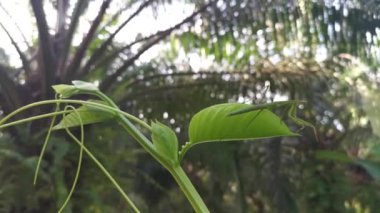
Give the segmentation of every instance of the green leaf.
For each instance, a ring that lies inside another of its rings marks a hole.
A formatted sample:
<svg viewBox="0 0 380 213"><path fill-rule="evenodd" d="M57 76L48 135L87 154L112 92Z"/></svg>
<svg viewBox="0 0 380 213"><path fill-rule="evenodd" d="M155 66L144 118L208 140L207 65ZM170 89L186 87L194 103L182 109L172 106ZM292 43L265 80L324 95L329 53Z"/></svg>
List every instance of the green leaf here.
<svg viewBox="0 0 380 213"><path fill-rule="evenodd" d="M56 85L52 86L52 87L57 94L61 95L62 98L68 98L74 95L78 92L78 89L74 86L73 85L59 84L60 85Z"/></svg>
<svg viewBox="0 0 380 213"><path fill-rule="evenodd" d="M366 160L358 160L354 162L362 166L372 177L373 178L377 181L379 181L380 179L380 164L372 161Z"/></svg>
<svg viewBox="0 0 380 213"><path fill-rule="evenodd" d="M73 81L72 82L72 83L76 88L80 90L93 91L97 91L99 90L96 84L88 82L76 80L75 80Z"/></svg>
<svg viewBox="0 0 380 213"><path fill-rule="evenodd" d="M351 163L354 161L345 153L340 151L324 150L320 150L322 151L317 151L315 155L317 159L326 160L330 160L342 163Z"/></svg>
<svg viewBox="0 0 380 213"><path fill-rule="evenodd" d="M371 159L371 160L380 162L380 144L374 144L370 149L366 157L366 158ZM373 140L369 140L369 142L373 143L377 143L376 139L377 140L378 140L377 138Z"/></svg>
<svg viewBox="0 0 380 213"><path fill-rule="evenodd" d="M197 113L192 119L189 126L189 134L190 144L215 141L227 141L266 138L281 136L297 136L298 134L292 132L281 120L277 115L266 109L259 110L233 116L230 116L231 113L251 106L251 105L236 103L228 103L226 104L220 104L209 107Z"/></svg>
<svg viewBox="0 0 380 213"><path fill-rule="evenodd" d="M77 114L79 114L83 124L84 125L102 122L103 121L109 120L115 117L115 114L113 114L109 112L103 110L98 107L84 106L82 106L77 109L77 113L74 112L70 113L63 118L57 125L53 127L53 130L65 129L66 128L80 126L81 124ZM99 103L107 105L105 103L100 101L95 101Z"/></svg>
<svg viewBox="0 0 380 213"><path fill-rule="evenodd" d="M95 84L83 81L76 80L71 82L74 85L61 84L52 86L56 93L61 95L62 98L68 98L72 96L81 92L92 92L97 91L99 90L97 86Z"/></svg>
<svg viewBox="0 0 380 213"><path fill-rule="evenodd" d="M380 178L380 163L373 161L364 159L360 159L356 160L350 158L347 154L343 152L326 150L324 150L316 152L316 157L317 159L330 160L341 163L350 163L357 164L363 167L368 173L372 177L379 182Z"/></svg>
<svg viewBox="0 0 380 213"><path fill-rule="evenodd" d="M157 151L160 155L168 160L172 163L174 163L178 162L178 141L176 135L172 129L165 125L159 122L152 122L151 128L152 134L152 140L155 147Z"/></svg>

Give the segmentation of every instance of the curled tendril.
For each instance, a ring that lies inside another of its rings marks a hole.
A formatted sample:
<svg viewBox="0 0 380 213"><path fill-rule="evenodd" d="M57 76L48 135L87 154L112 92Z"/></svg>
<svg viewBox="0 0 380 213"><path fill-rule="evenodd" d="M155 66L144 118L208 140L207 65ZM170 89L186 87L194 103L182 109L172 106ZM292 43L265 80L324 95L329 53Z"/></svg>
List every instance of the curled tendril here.
<svg viewBox="0 0 380 213"><path fill-rule="evenodd" d="M57 111L53 113L48 113L19 120L5 124L6 120L7 121L16 115L22 112L31 108L44 105L56 104L79 104L85 106L94 107L108 113L115 114L122 116L134 122L142 127L146 128L147 130L151 131L151 126L146 123L138 118L115 107L104 104L88 101L68 99L58 99L58 95L57 98L53 100L48 100L36 102L21 107L4 117L0 121L0 129L19 124L39 119L48 117L52 117L56 115L64 114L65 112L61 111Z"/></svg>
<svg viewBox="0 0 380 213"><path fill-rule="evenodd" d="M6 116L0 120L0 129L19 124L28 122L39 119L51 117L52 118L51 123L44 142L37 164L35 172L34 180L34 184L36 183L39 171L43 157L46 151L47 146L51 135L57 115L63 115L64 118L68 113L76 113L80 119L79 112L79 110L71 106L67 106L62 110L60 110L60 104L78 104L91 106L98 107L106 112L114 114L115 113L120 116L124 116L129 119L133 121L150 130L150 126L132 115L131 115L111 106L106 105L88 101L75 100L61 99L57 94L54 100L41 101L29 104L18 109ZM107 177L116 188L133 210L133 211L138 213L140 212L136 206L113 177L97 159L84 145L84 137L83 122L84 121L80 120L81 125L80 124L81 132L81 136L80 140L72 134L70 130L66 126L65 128L66 132L81 149L76 175L71 189L63 205L59 210L60 213L66 206L75 188L81 167L83 151L87 154L90 158L99 168ZM47 104L55 104L57 109L52 113L48 113L27 118L19 120L13 122L5 123L8 120L17 114L28 109Z"/></svg>
<svg viewBox="0 0 380 213"><path fill-rule="evenodd" d="M81 147L81 151L82 149L92 160L108 178L111 182L116 188L126 201L136 213L140 213L140 212L136 206L113 177L92 153L92 152L87 149L84 145L83 141L80 140L75 136L72 133L68 128L65 128L66 131L68 135L72 138L75 143ZM83 125L81 125L81 137L83 137ZM79 117L78 109L77 111L74 107L74 111ZM62 206L60 210L63 210L64 206ZM77 169L77 173L79 176L79 172ZM74 183L72 189L75 187ZM67 200L70 198L69 196ZM77 167L80 168L79 166ZM78 164L79 165L79 161Z"/></svg>
<svg viewBox="0 0 380 213"><path fill-rule="evenodd" d="M46 150L46 148L48 144L50 137L52 129L54 125L56 119L56 115L53 115L52 118L47 134L45 138L43 146L41 150L35 171L33 183L35 185L37 181L39 170L42 160ZM59 111L60 105L57 101L55 111L55 113ZM58 100L58 94L55 95L55 100Z"/></svg>
<svg viewBox="0 0 380 213"><path fill-rule="evenodd" d="M75 176L70 191L61 207L58 211L58 213L62 212L68 203L75 189L80 172L82 164L83 155L84 139L84 127L83 122L79 113L76 109L76 108L70 105L66 106L65 106L64 110L71 109L75 113L77 118L78 118L80 125L80 140L79 140L82 146L80 146L80 151L79 155L77 168ZM71 136L69 137L76 138L77 141L78 140L72 133L66 125L65 121L65 128L66 132ZM63 118L65 118L67 114L66 112L64 115L63 113Z"/></svg>

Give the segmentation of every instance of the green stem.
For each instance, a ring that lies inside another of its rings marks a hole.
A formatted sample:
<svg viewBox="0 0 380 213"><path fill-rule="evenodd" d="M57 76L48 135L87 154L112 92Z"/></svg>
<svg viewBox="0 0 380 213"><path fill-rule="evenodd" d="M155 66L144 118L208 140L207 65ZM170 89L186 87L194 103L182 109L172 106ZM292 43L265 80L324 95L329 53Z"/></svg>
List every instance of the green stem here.
<svg viewBox="0 0 380 213"><path fill-rule="evenodd" d="M80 147L80 151L78 161L76 173L74 177L73 183L71 188L66 198L66 199L59 210L58 209L58 213L61 213L65 208L68 204L76 187L79 177L82 165L83 154L84 140L84 129L83 122L79 114L76 109L72 106L67 106L66 105L65 110L68 108L71 108L77 116L78 119L81 125L80 126L80 142L83 146ZM72 137L75 137L69 129L69 128L66 127L65 129L68 134ZM51 125L49 132L50 134L50 130L52 129L52 126ZM64 114L64 118L66 115L67 114ZM58 110L58 105L57 108Z"/></svg>
<svg viewBox="0 0 380 213"><path fill-rule="evenodd" d="M169 169L169 171L172 175L191 204L194 209L197 213L208 213L210 212L204 202L184 171L180 165L178 165Z"/></svg>
<svg viewBox="0 0 380 213"><path fill-rule="evenodd" d="M51 117L53 117L53 118L58 115L64 115L62 114L73 112L73 110L64 110L57 112L47 113L22 119L11 122L1 125L0 124L0 129L9 127L28 122L35 120ZM77 110L80 111L82 110Z"/></svg>
<svg viewBox="0 0 380 213"><path fill-rule="evenodd" d="M76 100L66 99L61 99L59 100L51 100L41 101L33 103L23 106L9 114L1 120L0 121L0 125L15 115L30 108L39 106L43 105L52 104L62 103L71 104L78 104L97 107L99 109L110 112L121 114L129 119L150 130L151 127L148 124L134 116L130 114L108 105L100 104L95 102L87 101Z"/></svg>
<svg viewBox="0 0 380 213"><path fill-rule="evenodd" d="M170 163L160 156L158 154L154 147L152 142L143 134L126 118L120 115L119 120L120 124L144 149L146 151L155 159L158 161L167 169L170 164Z"/></svg>
<svg viewBox="0 0 380 213"><path fill-rule="evenodd" d="M136 128L136 126L131 123L126 116L123 116L119 114L119 119L118 119L120 123L124 128L151 156L159 162L167 169L172 166L170 166L170 162L160 156L155 149L152 142L140 131ZM95 95L108 104L112 107L118 109L118 106L109 98L103 93L99 91L97 91L91 94ZM149 125L149 130L151 130L151 128Z"/></svg>
<svg viewBox="0 0 380 213"><path fill-rule="evenodd" d="M120 115L119 119L122 125L129 133L133 137L139 142L148 153L165 167L172 175L191 204L194 209L197 213L208 213L209 211L207 207L197 191L180 165L179 162L173 165L165 159L160 156L155 149L151 141L144 136L126 117ZM102 93L100 93L98 97L102 99L112 106L117 107L109 98Z"/></svg>
<svg viewBox="0 0 380 213"><path fill-rule="evenodd" d="M57 100L51 100L36 102L22 107L11 113L0 121L0 128L6 127L1 125L6 121L15 115L30 108L42 105L63 103L70 104L77 104L93 106L108 112L116 113L122 126L126 129L131 136L136 139L151 156L162 164L170 172L193 207L197 213L205 213L210 212L200 196L183 170L180 166L179 163L174 165L158 154L152 142L128 120L130 119L151 131L151 127L147 123L133 116L118 109L118 108L114 102L101 92L92 93L108 103L109 105L100 104L95 102L65 99ZM125 199L129 205L131 205L135 212L139 212L139 211L114 179L103 166L82 143L74 137L73 140L80 146L81 146L86 153L98 166L116 187ZM62 113L55 112L37 116L22 120L25 122L44 117L55 116ZM17 122L21 124L21 121ZM15 125L15 122L11 123Z"/></svg>
<svg viewBox="0 0 380 213"><path fill-rule="evenodd" d="M107 170L97 159L79 140L75 137L73 135L69 134L70 137L74 140L76 144L80 146L93 161L108 178L121 194L128 204L131 206L134 211L135 212L140 213L140 211L138 209L123 190L121 187L113 177Z"/></svg>
<svg viewBox="0 0 380 213"><path fill-rule="evenodd" d="M57 104L56 107L55 111L53 115L53 117L51 121L49 129L45 138L45 140L43 146L41 150L41 153L39 157L35 171L34 178L34 182L33 180L34 185L36 184L37 180L37 178L39 171L42 160L46 149L50 138L52 128L53 128L56 118L56 114L55 114L59 108L59 104ZM5 125L4 125L1 127L0 128L4 128ZM12 123L16 123L18 122L14 122Z"/></svg>

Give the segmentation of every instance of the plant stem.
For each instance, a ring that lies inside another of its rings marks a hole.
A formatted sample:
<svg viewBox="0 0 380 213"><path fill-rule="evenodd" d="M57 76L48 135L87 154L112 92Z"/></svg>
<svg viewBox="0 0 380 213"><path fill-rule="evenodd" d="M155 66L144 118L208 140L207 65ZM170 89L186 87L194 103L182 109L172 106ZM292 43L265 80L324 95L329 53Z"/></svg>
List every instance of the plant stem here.
<svg viewBox="0 0 380 213"><path fill-rule="evenodd" d="M57 112L47 113L22 119L7 123L3 124L0 124L0 129L6 128L12 126L13 126L24 123L45 118L53 117L53 118L58 115L64 115L62 114L73 112L73 110L64 110ZM81 111L80 109L79 111Z"/></svg>
<svg viewBox="0 0 380 213"><path fill-rule="evenodd" d="M112 183L120 193L126 201L132 208L136 213L140 213L140 211L138 209L130 199L121 187L113 177L107 170L89 150L74 136L70 133L68 133L71 138L73 139L76 144L80 146L93 161L99 168L107 177Z"/></svg>
<svg viewBox="0 0 380 213"><path fill-rule="evenodd" d="M180 165L176 165L178 166L170 167L169 171L172 175L191 204L194 209L197 213L208 213L210 212L204 202L184 171Z"/></svg>
<svg viewBox="0 0 380 213"><path fill-rule="evenodd" d="M207 207L197 191L180 165L179 162L173 165L165 159L160 156L154 148L152 142L148 139L137 129L135 127L127 118L123 116L119 116L121 124L143 147L149 154L163 165L172 175L191 204L194 209L197 213L210 213ZM110 105L118 108L116 104L104 94L98 91L97 96Z"/></svg>
<svg viewBox="0 0 380 213"><path fill-rule="evenodd" d="M43 146L41 150L41 153L38 160L37 165L35 170L34 181L33 180L34 185L36 185L38 173L39 173L40 166L46 149L50 138L52 128L53 128L56 119L56 115L54 114L51 121L49 129L45 138L45 140ZM55 114L59 109L59 104L56 105ZM4 129L4 124L3 127Z"/></svg>
<svg viewBox="0 0 380 213"><path fill-rule="evenodd" d="M128 113L122 111L117 108L112 107L107 105L96 103L97 102L86 101L67 99L60 99L58 100L48 100L36 102L29 104L19 108L6 116L2 119L0 121L0 125L15 115L30 108L39 106L43 105L52 104L62 103L73 104L79 104L87 106L91 106L99 108L99 110L102 110L116 113L121 114L131 120L137 123L143 127L148 129L149 130L150 130L150 126L143 121ZM52 113L44 114L44 115L49 116L53 116L56 114ZM29 120L24 120L25 123ZM57 114L59 113L58 111Z"/></svg>
<svg viewBox="0 0 380 213"><path fill-rule="evenodd" d="M64 110L61 112L54 112L36 116L12 122L8 124L4 124L8 119L21 112L30 108L47 104L57 104L61 103L72 104L80 104L95 107L111 113L116 113L118 120L121 124L139 143L152 157L161 163L172 175L191 204L194 209L197 213L209 213L209 210L178 162L174 165L158 154L152 142L129 121L131 120L150 130L152 129L147 123L131 115L120 110L113 101L104 94L100 92L88 93L88 94L96 95L101 99L109 104L109 105L100 104L95 102L75 100L65 99L41 101L24 106L11 113L2 119L0 121L0 129L9 126L34 120L66 113L70 112L70 110ZM76 138L68 132L68 133L72 138L97 165L115 186L122 195L128 204L132 207L135 212L140 212L115 180L89 150Z"/></svg>

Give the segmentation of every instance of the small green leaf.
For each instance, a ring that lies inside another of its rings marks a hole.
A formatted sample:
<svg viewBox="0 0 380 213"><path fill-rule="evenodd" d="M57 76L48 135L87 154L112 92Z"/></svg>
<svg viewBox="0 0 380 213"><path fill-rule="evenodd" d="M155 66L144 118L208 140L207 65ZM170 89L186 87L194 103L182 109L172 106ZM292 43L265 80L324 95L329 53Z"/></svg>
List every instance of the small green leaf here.
<svg viewBox="0 0 380 213"><path fill-rule="evenodd" d="M269 110L265 109L250 112L233 116L230 116L231 113L251 106L251 105L236 103L229 103L225 104L220 104L209 107L197 113L192 119L189 126L189 135L190 143L198 143L214 141L227 141L266 138L280 136L297 136L298 134L292 132L280 118Z"/></svg>
<svg viewBox="0 0 380 213"><path fill-rule="evenodd" d="M55 85L51 87L55 90L55 92L60 95L61 95L62 98L68 98L74 95L78 92L78 89L74 86L73 85L59 84L60 85Z"/></svg>
<svg viewBox="0 0 380 213"><path fill-rule="evenodd" d="M159 122L152 122L151 128L152 132L152 140L155 147L157 151L160 155L168 160L173 163L178 162L178 141L176 135L172 129L165 125Z"/></svg>
<svg viewBox="0 0 380 213"><path fill-rule="evenodd" d="M88 82L76 80L75 80L73 81L72 82L72 83L76 88L80 90L93 91L97 91L99 90L96 84Z"/></svg>
<svg viewBox="0 0 380 213"><path fill-rule="evenodd" d="M77 81L72 81L72 84L74 85L61 84L52 86L56 93L61 95L62 98L68 98L72 96L81 92L92 92L97 91L99 90L97 86L95 84L87 82L81 81L75 80Z"/></svg>
<svg viewBox="0 0 380 213"><path fill-rule="evenodd" d="M110 113L101 109L99 107L83 106L82 106L77 109L77 113L72 112L65 116L57 125L53 127L53 130L57 130L62 129L79 126L81 125L78 115L79 114L83 124L84 125L90 124L97 123L114 118L115 114ZM100 101L95 101L99 103L107 105L105 103Z"/></svg>

